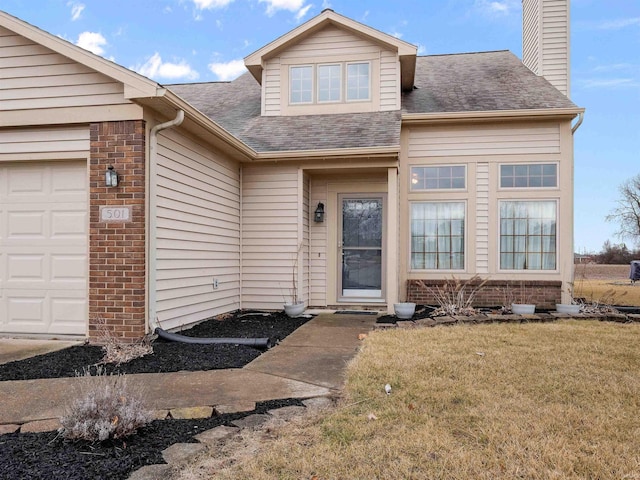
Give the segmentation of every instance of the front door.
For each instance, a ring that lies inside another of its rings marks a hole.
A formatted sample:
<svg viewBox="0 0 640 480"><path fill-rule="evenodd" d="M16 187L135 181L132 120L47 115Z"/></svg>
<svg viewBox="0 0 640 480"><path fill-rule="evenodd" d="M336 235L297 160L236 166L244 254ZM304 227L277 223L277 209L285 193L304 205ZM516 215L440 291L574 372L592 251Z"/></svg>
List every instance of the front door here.
<svg viewBox="0 0 640 480"><path fill-rule="evenodd" d="M384 222L383 211L383 196L377 195L340 195L340 202L342 214L339 236L339 289L339 296L341 301L368 300L383 300L383 226Z"/></svg>

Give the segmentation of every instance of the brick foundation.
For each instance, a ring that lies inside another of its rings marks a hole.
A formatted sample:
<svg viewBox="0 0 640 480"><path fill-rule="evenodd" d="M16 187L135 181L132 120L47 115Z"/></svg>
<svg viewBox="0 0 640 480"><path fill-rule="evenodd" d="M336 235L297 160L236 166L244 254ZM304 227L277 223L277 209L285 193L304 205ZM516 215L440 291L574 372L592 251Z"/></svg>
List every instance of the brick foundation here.
<svg viewBox="0 0 640 480"><path fill-rule="evenodd" d="M129 342L140 338L145 334L145 313L146 298L145 277L145 122L137 121L107 122L90 124L90 245L89 278L89 336L91 341L99 341L97 328L99 322L103 322L115 337ZM125 223L102 222L100 218L100 206L131 206L131 220ZM118 187L105 187L105 172L111 164L117 172L120 180Z"/></svg>
<svg viewBox="0 0 640 480"><path fill-rule="evenodd" d="M561 302L562 281L526 281L490 280L477 292L473 306L480 307L501 306L513 303L524 303L535 304L538 308L547 309L555 309L555 304ZM418 304L437 305L433 290L442 289L446 283L453 280L408 280L407 285L407 300ZM476 286L481 282L477 281L468 286L466 291L470 291ZM423 287L422 282L429 288Z"/></svg>

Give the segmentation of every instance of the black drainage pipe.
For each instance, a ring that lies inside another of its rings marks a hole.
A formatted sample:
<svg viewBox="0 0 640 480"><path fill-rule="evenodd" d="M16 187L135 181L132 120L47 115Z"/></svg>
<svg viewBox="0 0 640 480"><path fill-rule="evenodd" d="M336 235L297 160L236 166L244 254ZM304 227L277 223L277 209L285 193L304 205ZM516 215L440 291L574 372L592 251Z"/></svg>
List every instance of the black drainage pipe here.
<svg viewBox="0 0 640 480"><path fill-rule="evenodd" d="M155 333L161 338L171 341L192 344L234 344L247 346L259 349L268 349L273 346L270 338L207 338L191 337L179 334L171 333L158 327L155 329Z"/></svg>

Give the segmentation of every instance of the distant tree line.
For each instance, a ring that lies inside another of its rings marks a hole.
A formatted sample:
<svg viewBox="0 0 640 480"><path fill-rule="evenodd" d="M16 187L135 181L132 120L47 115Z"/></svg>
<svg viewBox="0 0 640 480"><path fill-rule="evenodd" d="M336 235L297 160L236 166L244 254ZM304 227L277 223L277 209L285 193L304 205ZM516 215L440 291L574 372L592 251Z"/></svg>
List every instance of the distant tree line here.
<svg viewBox="0 0 640 480"><path fill-rule="evenodd" d="M640 248L630 250L624 243L616 244L612 244L608 239L603 245L602 250L592 258L596 263L603 264L628 264L633 260L640 260Z"/></svg>

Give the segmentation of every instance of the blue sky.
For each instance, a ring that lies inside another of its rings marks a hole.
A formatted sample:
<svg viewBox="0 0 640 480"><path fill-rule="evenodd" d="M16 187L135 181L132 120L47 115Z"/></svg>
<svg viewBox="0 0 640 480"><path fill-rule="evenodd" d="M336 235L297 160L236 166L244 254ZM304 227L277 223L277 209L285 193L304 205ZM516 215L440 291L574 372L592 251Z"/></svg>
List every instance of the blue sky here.
<svg viewBox="0 0 640 480"><path fill-rule="evenodd" d="M422 55L509 49L521 57L521 0L371 0L364 2L347 0L0 0L1 9L36 26L165 84L233 79L242 72L242 58L329 7L342 14L416 45ZM572 0L571 5L571 98L578 105L587 109L585 120L575 135L575 247L577 251L599 251L606 239L621 242L614 234L616 227L603 219L616 205L619 184L640 172L640 0Z"/></svg>

